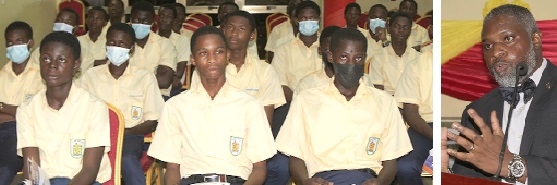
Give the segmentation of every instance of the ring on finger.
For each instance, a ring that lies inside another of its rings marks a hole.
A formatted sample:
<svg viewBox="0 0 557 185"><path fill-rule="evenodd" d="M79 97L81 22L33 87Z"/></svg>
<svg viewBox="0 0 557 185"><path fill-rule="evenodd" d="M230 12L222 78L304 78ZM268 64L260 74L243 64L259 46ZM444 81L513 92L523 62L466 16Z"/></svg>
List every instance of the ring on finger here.
<svg viewBox="0 0 557 185"><path fill-rule="evenodd" d="M469 152L473 152L474 148L474 144L472 144L472 146L470 148Z"/></svg>

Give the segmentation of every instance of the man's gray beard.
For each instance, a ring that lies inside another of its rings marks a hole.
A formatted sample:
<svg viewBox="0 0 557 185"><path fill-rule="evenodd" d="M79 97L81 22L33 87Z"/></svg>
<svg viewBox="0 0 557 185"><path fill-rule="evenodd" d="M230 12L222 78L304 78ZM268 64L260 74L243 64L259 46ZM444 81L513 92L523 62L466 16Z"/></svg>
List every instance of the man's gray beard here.
<svg viewBox="0 0 557 185"><path fill-rule="evenodd" d="M504 76L500 76L495 70L496 66L492 66L490 70L491 73L495 78L500 87L514 87L514 86L516 82L516 76L517 72L516 69L516 65L512 65L512 63L508 62L513 66L508 67L512 67L511 71L508 75ZM525 62L528 67L527 75L519 77L519 81L522 81L530 76L534 69L536 65L536 55L532 45L530 51L525 58Z"/></svg>

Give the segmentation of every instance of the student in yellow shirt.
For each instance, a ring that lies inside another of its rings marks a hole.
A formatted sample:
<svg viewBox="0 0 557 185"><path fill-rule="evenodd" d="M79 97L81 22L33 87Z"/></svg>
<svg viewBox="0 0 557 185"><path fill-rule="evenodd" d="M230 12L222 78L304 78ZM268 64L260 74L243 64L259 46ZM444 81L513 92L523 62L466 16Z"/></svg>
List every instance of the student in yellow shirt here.
<svg viewBox="0 0 557 185"><path fill-rule="evenodd" d="M407 131L411 141L413 149L409 154L398 159L398 166L397 175L398 183L402 185L418 185L423 184L421 176L422 167L429 154L433 146L433 94L433 64L432 51L421 54L419 59L414 60L409 63L400 79L394 96L399 103L403 103L403 117L410 127Z"/></svg>
<svg viewBox="0 0 557 185"><path fill-rule="evenodd" d="M355 2L351 2L346 5L344 12L344 16L346 23L346 28L351 28L359 30L364 36L367 31L364 29L359 27L358 24L360 22L361 14L361 8L359 4Z"/></svg>
<svg viewBox="0 0 557 185"><path fill-rule="evenodd" d="M287 10L286 14L288 15L288 20L274 27L271 32L267 39L265 49L267 52L267 60L270 64L273 60L275 50L284 43L296 38L299 32L298 28L298 24L296 20L296 6L303 0L290 0L287 6Z"/></svg>
<svg viewBox="0 0 557 185"><path fill-rule="evenodd" d="M43 88L41 81L39 70L37 67L28 64L30 53L30 49L34 46L33 32L32 28L25 22L15 21L6 27L4 37L6 41L6 55L9 59L8 63L0 70L0 148L3 148L0 152L0 184L10 184L17 172L21 171L23 163L22 158L17 155L16 150L17 137L16 134L16 125L15 118L17 106L24 101L32 97L39 89Z"/></svg>
<svg viewBox="0 0 557 185"><path fill-rule="evenodd" d="M190 41L189 37L184 36L177 33L173 32L172 27L174 23L178 17L178 13L175 6L171 4L165 4L159 8L158 19L158 29L157 33L159 36L167 38L171 41L177 52L177 71L175 75L174 74L171 96L173 96L181 92L182 86L180 80L184 74L186 68L188 64L189 58L191 54L189 47Z"/></svg>
<svg viewBox="0 0 557 185"><path fill-rule="evenodd" d="M147 154L167 163L167 170L165 174L165 184L189 184L205 182L227 182L233 185L248 184L264 184L266 169L265 160L276 154L274 143L270 129L267 124L261 102L254 97L232 86L227 82L225 73L228 62L228 52L226 39L222 31L212 26L205 26L196 30L192 37L192 54L190 60L197 67L200 78L201 84L172 98L166 103L157 127L157 132Z"/></svg>
<svg viewBox="0 0 557 185"><path fill-rule="evenodd" d="M362 78L364 72L364 61L366 57L367 43L364 36L356 29L344 28L335 32L332 37L330 50L327 54L333 62L335 75L328 84L302 91L294 100L287 119L276 140L278 150L290 156L290 169L295 184L390 184L395 177L397 164L396 159L408 153L412 148L394 98L382 91L369 86L364 85ZM374 177L375 172L379 172L377 178Z"/></svg>
<svg viewBox="0 0 557 185"><path fill-rule="evenodd" d="M151 31L151 28L154 22L154 17L155 13L153 4L145 1L139 1L133 4L131 12L131 18L132 28L134 29L136 38L136 44L133 55L130 60L131 65L154 73L157 79L159 88L161 89L161 93L167 100L170 96L171 85L174 78L174 74L177 67L176 58L177 53L175 47L169 39L160 36Z"/></svg>
<svg viewBox="0 0 557 185"><path fill-rule="evenodd" d="M81 77L82 87L101 99L117 107L124 116L125 124L124 140L122 158L122 178L125 184L145 184L145 178L140 161L143 153L144 135L154 131L161 112L164 106L164 102L158 88L155 76L150 72L129 65L129 57L134 48L135 36L133 28L126 24L122 23L118 23L111 26L107 33L107 57L110 63L92 68Z"/></svg>
<svg viewBox="0 0 557 185"><path fill-rule="evenodd" d="M221 25L215 26L218 28L221 26L225 16L229 13L231 13L239 10L239 6L235 3L234 2L226 1L219 5L218 14L218 20ZM253 59L259 60L259 56L257 52L257 48L255 40L256 38L255 36L253 39L249 40L248 45L248 54L249 56L255 58ZM257 37L256 29L254 29L254 32Z"/></svg>
<svg viewBox="0 0 557 185"><path fill-rule="evenodd" d="M369 63L373 57L382 51L384 45L387 41L387 31L386 26L388 10L384 5L380 4L376 4L371 6L368 12L368 22L369 28L366 33L364 33L368 42L368 48L367 53L368 55L366 59L366 63Z"/></svg>
<svg viewBox="0 0 557 185"><path fill-rule="evenodd" d="M112 24L121 23L123 22L124 12L124 5L122 1L123 0L109 0L108 5L109 21L110 19L109 25L110 23L109 27Z"/></svg>
<svg viewBox="0 0 557 185"><path fill-rule="evenodd" d="M88 11L86 19L86 23L88 30L87 34L76 38L80 41L81 47L81 61L82 61L80 69L81 74L83 74L89 69L97 65L106 64L106 32L102 32L103 28L107 26L108 20L108 14L101 6L96 6Z"/></svg>
<svg viewBox="0 0 557 185"><path fill-rule="evenodd" d="M418 51L421 51L421 48L422 44L426 42L431 40L428 35L428 33L426 29L419 25L414 22L416 17L420 17L418 16L417 15L418 5L416 1L414 0L404 0L400 2L399 7L399 12L402 12L407 14L411 19L411 33L407 41L408 45Z"/></svg>
<svg viewBox="0 0 557 185"><path fill-rule="evenodd" d="M173 23L172 29L175 33L180 34L184 31L185 31L185 27L184 29L183 25L186 15L185 13L186 9L184 5L180 3L175 3L171 5L173 5L177 12L177 15L175 20Z"/></svg>
<svg viewBox="0 0 557 185"><path fill-rule="evenodd" d="M53 28L53 32L59 31L66 32L72 34L74 34L77 29L78 17L77 13L72 9L70 8L64 8L58 12L55 20L54 21ZM39 67L39 63L40 47L37 47L32 53L30 59L30 63L38 68Z"/></svg>
<svg viewBox="0 0 557 185"><path fill-rule="evenodd" d="M61 32L55 32L48 35L41 41L40 58L40 74L46 85L46 89L41 90L29 100L20 105L16 114L17 126L17 143L18 155L22 156L24 161L33 160L49 175L51 185L80 184L99 184L108 181L111 177L111 168L107 153L110 148L110 129L108 113L108 109L105 102L95 97L83 89L72 83L74 74L78 71L80 63L80 43L72 34ZM25 161L23 171L24 178L29 178L28 163Z"/></svg>
<svg viewBox="0 0 557 185"><path fill-rule="evenodd" d="M389 30L392 39L392 43L383 49L381 53L377 54L372 60L369 71L372 78L373 85L378 88L384 90L391 95L395 95L395 89L407 63L419 57L419 52L413 49L407 44L407 40L410 34L411 26L412 23L410 18L406 13L398 12L391 17L391 21L389 23Z"/></svg>

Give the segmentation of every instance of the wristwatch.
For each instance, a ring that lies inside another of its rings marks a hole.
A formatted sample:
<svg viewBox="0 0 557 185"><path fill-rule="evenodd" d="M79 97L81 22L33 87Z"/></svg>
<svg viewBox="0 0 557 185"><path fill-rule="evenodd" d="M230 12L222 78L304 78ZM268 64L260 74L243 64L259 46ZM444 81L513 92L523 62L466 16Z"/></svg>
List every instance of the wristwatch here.
<svg viewBox="0 0 557 185"><path fill-rule="evenodd" d="M510 161L508 165L509 179L516 181L524 175L525 171L526 170L525 165L520 155L513 154L514 156L512 160Z"/></svg>

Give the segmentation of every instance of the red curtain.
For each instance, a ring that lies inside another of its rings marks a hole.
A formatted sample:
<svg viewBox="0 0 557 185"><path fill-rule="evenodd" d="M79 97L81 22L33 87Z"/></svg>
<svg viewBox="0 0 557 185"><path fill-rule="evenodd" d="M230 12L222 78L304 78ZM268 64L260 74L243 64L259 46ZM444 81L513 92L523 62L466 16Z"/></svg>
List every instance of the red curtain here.
<svg viewBox="0 0 557 185"><path fill-rule="evenodd" d="M490 74L483 60L483 55L481 45L481 43L478 43L471 48L457 56L451 59L446 63L441 66L442 89L442 93L462 100L473 101L477 99L498 86L494 78ZM550 60L552 63L557 65L557 20L548 20L544 21L537 21L538 26L542 33L542 49L543 57Z"/></svg>

